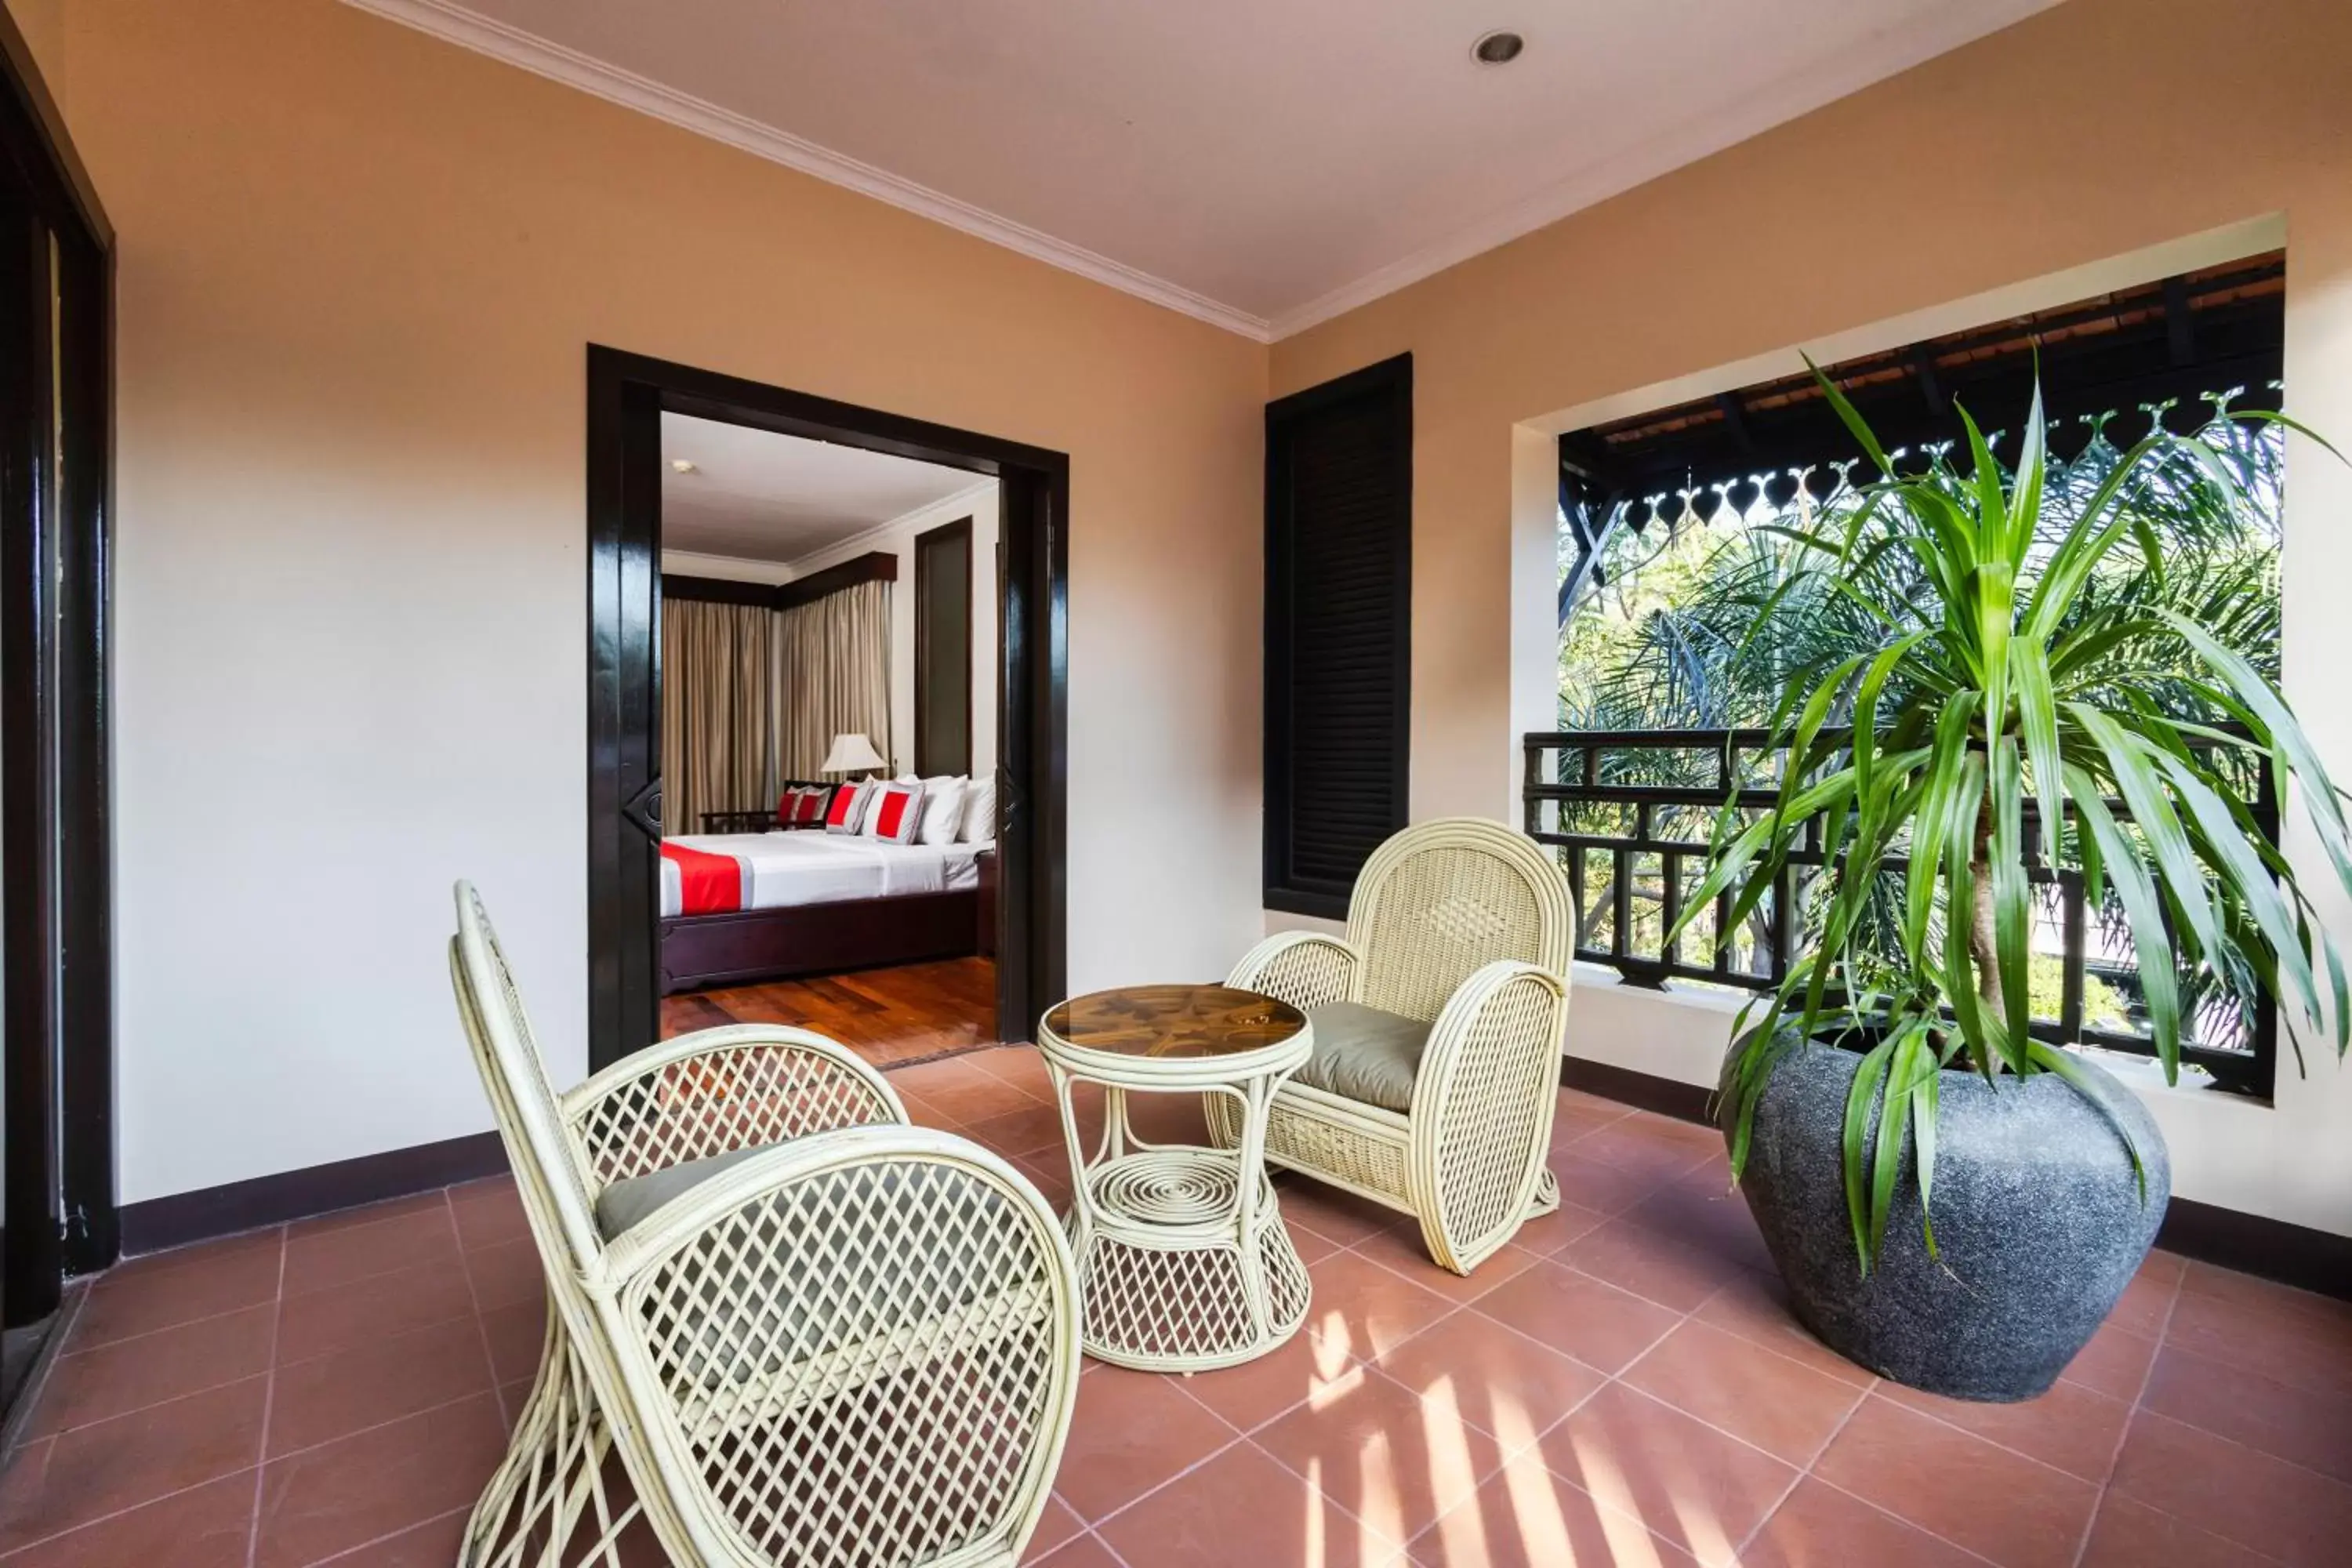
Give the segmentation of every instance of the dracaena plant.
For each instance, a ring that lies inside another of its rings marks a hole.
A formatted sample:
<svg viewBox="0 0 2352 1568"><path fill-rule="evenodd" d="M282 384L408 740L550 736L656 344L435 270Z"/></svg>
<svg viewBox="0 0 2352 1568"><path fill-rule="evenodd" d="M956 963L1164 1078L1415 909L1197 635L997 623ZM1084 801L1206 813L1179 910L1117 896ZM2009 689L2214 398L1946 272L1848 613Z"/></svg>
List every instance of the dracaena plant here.
<svg viewBox="0 0 2352 1568"><path fill-rule="evenodd" d="M2352 894L2352 847L2339 795L2272 679L2208 629L2134 584L2162 577L2165 553L2154 518L2229 516L2239 478L2213 444L2155 428L2085 497L2046 497L2045 423L2037 388L2013 468L2004 468L1965 411L1967 475L1941 456L1897 467L1853 405L1816 371L1822 387L1878 475L1818 524L1781 530L1801 563L1782 590L1827 587L1875 628L1863 647L1791 682L1773 723L1787 753L1773 806L1762 813L1727 802L1717 821L1707 876L1685 901L1675 935L1728 889L1732 933L1815 847L1824 861L1795 911L1802 937L1783 984L1744 1013L1722 1084L1735 1181L1745 1167L1759 1097L1787 1052L1838 1037L1863 1053L1844 1115L1843 1161L1853 1237L1865 1273L1880 1255L1906 1140L1913 1152L1930 1255L1939 1072L1963 1067L1993 1081L2053 1072L2096 1103L2112 1090L2076 1057L2028 1033L2036 858L2078 868L2092 908L2116 907L2132 931L2147 1026L2168 1079L2178 1077L2185 993L2222 992L2252 1006L2265 993L2345 1050L2348 1020L2344 967L2286 858L2246 797L2266 760L2283 822L2292 790L2336 879ZM1751 635L1769 636L1774 605L1765 605Z"/></svg>

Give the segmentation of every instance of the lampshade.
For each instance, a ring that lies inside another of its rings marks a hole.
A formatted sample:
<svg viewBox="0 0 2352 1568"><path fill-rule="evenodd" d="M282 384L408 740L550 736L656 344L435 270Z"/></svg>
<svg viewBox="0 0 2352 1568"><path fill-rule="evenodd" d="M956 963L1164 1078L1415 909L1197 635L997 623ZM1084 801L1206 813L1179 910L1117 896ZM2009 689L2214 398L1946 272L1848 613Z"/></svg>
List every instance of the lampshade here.
<svg viewBox="0 0 2352 1568"><path fill-rule="evenodd" d="M885 769L887 763L877 752L868 737L863 733L839 733L835 736L829 752L820 770L825 772L844 772Z"/></svg>

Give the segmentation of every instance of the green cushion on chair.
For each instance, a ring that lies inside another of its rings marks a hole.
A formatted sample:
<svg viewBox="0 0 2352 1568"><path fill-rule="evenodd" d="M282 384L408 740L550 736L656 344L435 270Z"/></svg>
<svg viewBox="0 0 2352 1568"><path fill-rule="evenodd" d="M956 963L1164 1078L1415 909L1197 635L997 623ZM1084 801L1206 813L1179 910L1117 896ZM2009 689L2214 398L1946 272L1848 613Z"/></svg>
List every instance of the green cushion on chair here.
<svg viewBox="0 0 2352 1568"><path fill-rule="evenodd" d="M604 1241L611 1242L672 1199L756 1155L764 1152L773 1145L757 1145L703 1159L690 1161L610 1184L597 1198L595 1208L598 1228Z"/></svg>
<svg viewBox="0 0 2352 1568"><path fill-rule="evenodd" d="M1339 1002L1308 1009L1314 1037L1311 1058L1294 1074L1294 1082L1409 1115L1414 1085L1432 1025L1358 1004Z"/></svg>

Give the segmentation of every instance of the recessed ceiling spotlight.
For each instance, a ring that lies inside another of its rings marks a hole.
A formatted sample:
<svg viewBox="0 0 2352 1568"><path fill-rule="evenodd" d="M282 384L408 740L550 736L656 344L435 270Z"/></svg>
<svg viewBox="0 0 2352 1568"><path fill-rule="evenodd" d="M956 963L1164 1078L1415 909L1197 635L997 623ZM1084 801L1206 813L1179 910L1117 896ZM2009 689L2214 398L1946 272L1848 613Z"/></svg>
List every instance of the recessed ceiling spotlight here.
<svg viewBox="0 0 2352 1568"><path fill-rule="evenodd" d="M1472 52L1475 59L1482 65L1497 66L1508 63L1519 57L1525 47L1524 37L1517 32L1507 30L1495 30L1481 36L1474 44Z"/></svg>
<svg viewBox="0 0 2352 1568"><path fill-rule="evenodd" d="M696 473L699 471L697 464L689 459L681 458L671 459L669 465L674 471L681 475Z"/></svg>

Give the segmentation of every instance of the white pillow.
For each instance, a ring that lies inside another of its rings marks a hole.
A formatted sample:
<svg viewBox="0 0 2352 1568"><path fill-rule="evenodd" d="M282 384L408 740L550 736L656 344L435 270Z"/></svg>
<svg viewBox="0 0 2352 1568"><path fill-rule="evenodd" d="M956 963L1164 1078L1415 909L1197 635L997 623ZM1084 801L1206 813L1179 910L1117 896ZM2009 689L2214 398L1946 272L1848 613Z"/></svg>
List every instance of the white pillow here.
<svg viewBox="0 0 2352 1568"><path fill-rule="evenodd" d="M921 821L916 841L925 845L944 845L953 843L961 828L970 782L960 774L924 781Z"/></svg>
<svg viewBox="0 0 2352 1568"><path fill-rule="evenodd" d="M996 831L996 782L992 778L975 779L967 794L961 839L965 842L982 843L993 841Z"/></svg>

